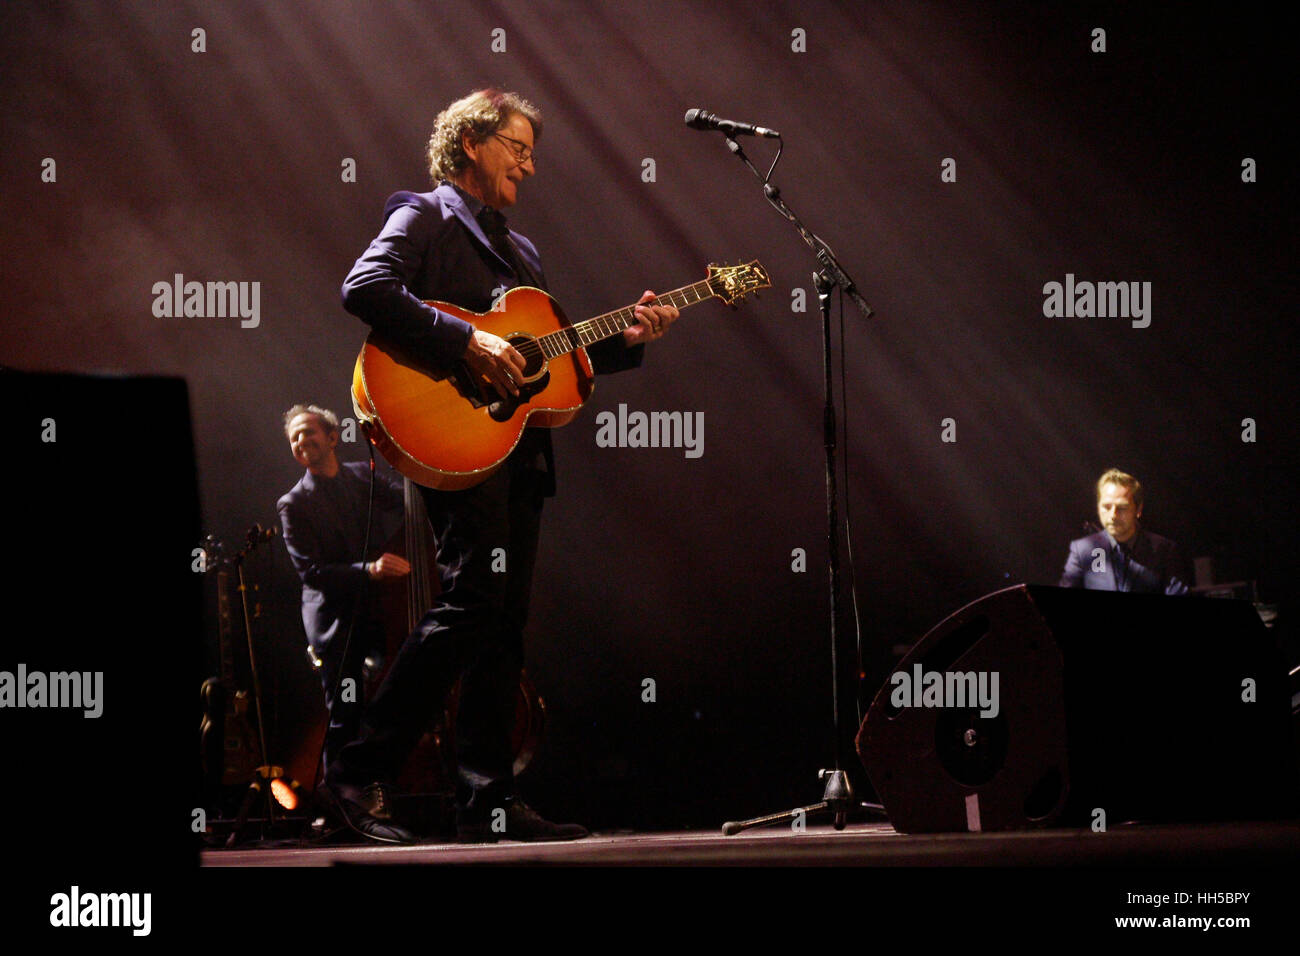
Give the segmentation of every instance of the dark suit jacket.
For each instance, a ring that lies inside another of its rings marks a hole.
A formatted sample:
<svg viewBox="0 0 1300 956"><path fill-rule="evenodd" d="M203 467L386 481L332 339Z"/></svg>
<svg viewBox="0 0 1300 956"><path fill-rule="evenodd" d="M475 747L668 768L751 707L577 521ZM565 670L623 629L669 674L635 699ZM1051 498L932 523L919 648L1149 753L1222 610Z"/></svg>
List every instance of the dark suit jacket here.
<svg viewBox="0 0 1300 956"><path fill-rule="evenodd" d="M382 229L356 263L342 286L343 306L389 340L436 369L446 369L464 356L473 327L460 318L424 304L425 299L444 301L475 312L488 312L499 290L534 284L547 288L537 252L531 241L513 230L509 231L522 263L534 276L520 276L492 247L475 215L482 205L445 182L430 193L397 192L387 200ZM586 349L596 372L609 373L641 365L644 346L627 348L618 336ZM546 477L542 487L545 494L554 494L554 463L549 428L528 429L516 453L542 455Z"/></svg>
<svg viewBox="0 0 1300 956"><path fill-rule="evenodd" d="M1068 557L1059 586L1101 590L1149 593L1184 594L1188 592L1186 567L1176 544L1169 539L1140 529L1127 548L1128 557L1121 561L1116 554L1117 543L1105 531L1071 541ZM1095 560L1094 549L1101 549L1105 569L1093 570Z"/></svg>
<svg viewBox="0 0 1300 956"><path fill-rule="evenodd" d="M356 599L368 602L359 615L358 627L369 621L374 589L359 554L365 541L365 511L369 488L369 465L364 462L344 462L334 480L347 486L340 490L351 504L348 514L340 514L335 500L322 489L320 479L308 472L277 503L285 544L302 582L302 616L309 643L320 653L341 628L346 630ZM376 471L375 504L368 559L379 556L383 546L402 523L404 512L403 487L395 480Z"/></svg>

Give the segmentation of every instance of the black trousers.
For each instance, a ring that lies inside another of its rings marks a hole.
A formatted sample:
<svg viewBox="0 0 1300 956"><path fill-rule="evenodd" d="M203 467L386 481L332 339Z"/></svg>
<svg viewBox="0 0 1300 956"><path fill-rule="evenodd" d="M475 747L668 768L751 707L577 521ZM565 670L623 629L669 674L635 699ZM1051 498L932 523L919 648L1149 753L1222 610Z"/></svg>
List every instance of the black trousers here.
<svg viewBox="0 0 1300 956"><path fill-rule="evenodd" d="M324 760L327 767L339 756L343 747L357 736L360 728L364 694L363 663L364 653L357 653L357 647L353 647L346 662L342 660L342 650L346 635L342 635L315 652L321 663L319 672L324 692L329 719L324 741ZM334 692L340 684L340 677L353 680L350 689L343 688L337 697Z"/></svg>
<svg viewBox="0 0 1300 956"><path fill-rule="evenodd" d="M356 738L360 729L366 698L365 661L368 655L385 653L385 632L379 616L378 597L376 590L366 587L351 600L361 602L358 607L347 603L340 609L338 626L326 642L312 644L312 650L320 665L319 672L329 719L324 741L323 762L327 768L339 755L346 744ZM343 661L344 646L348 644L348 659ZM342 683L351 679L351 685Z"/></svg>
<svg viewBox="0 0 1300 956"><path fill-rule="evenodd" d="M466 812L486 816L514 791L512 739L516 698L523 661L523 634L536 555L545 477L526 466L533 456L523 443L494 475L474 488L452 492L421 489L437 543L443 593L405 641L384 681L366 709L359 738L344 748L326 773L330 781L363 785L374 781L391 782L459 677L462 681L457 727L457 801Z"/></svg>

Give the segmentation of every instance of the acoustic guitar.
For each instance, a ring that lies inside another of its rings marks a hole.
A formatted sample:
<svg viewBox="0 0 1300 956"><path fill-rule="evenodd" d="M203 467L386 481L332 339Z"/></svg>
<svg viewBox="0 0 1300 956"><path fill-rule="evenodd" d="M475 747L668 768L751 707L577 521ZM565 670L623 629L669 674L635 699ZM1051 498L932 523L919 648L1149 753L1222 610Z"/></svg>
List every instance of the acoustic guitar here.
<svg viewBox="0 0 1300 956"><path fill-rule="evenodd" d="M221 677L208 678L200 689L205 711L201 720L201 748L205 786L213 794L223 786L247 785L262 762L258 738L249 720L249 698L246 691L237 689L231 635L232 630L227 570L223 567L216 573ZM220 555L220 547L210 535L204 545L208 561L225 561Z"/></svg>
<svg viewBox="0 0 1300 956"><path fill-rule="evenodd" d="M526 426L559 427L571 421L594 390L594 374L585 347L619 334L636 323L634 304L573 325L550 295L532 287L516 287L499 298L490 312L478 313L439 301L426 303L507 340L527 362L517 396L500 393L485 376L474 374L464 361L442 372L425 366L375 333L370 333L355 363L352 388L354 411L374 445L397 471L420 485L446 490L462 490L484 481L497 470L517 444ZM707 279L658 296L658 301L682 309L713 297L733 307L749 293L770 286L768 274L756 260L737 266L709 265Z"/></svg>

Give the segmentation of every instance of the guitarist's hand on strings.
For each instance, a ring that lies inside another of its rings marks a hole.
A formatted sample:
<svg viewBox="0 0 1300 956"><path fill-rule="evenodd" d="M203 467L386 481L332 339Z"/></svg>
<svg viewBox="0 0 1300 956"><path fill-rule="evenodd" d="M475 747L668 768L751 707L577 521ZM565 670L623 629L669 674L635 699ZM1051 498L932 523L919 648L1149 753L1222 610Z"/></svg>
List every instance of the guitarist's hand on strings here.
<svg viewBox="0 0 1300 956"><path fill-rule="evenodd" d="M634 308L634 313L638 324L624 330L623 338L626 345L631 346L657 340L665 334L668 328L679 316L679 311L676 307L654 304L657 296L652 291L646 290Z"/></svg>
<svg viewBox="0 0 1300 956"><path fill-rule="evenodd" d="M522 377L526 365L525 361L515 348L498 336L482 330L473 330L465 355L465 360L472 371L487 378L500 392L518 396L519 392L516 380Z"/></svg>

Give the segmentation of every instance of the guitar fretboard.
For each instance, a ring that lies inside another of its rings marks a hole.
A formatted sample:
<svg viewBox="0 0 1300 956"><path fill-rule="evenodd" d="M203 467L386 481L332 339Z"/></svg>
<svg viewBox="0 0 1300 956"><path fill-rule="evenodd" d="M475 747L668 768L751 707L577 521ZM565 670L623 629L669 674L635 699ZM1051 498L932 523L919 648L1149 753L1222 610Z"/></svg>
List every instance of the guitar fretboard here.
<svg viewBox="0 0 1300 956"><path fill-rule="evenodd" d="M221 665L222 679L228 687L233 687L235 677L233 651L231 645L231 617L228 586L228 573L223 569L217 572L217 586L220 664Z"/></svg>
<svg viewBox="0 0 1300 956"><path fill-rule="evenodd" d="M552 359L570 352L579 347L585 347L614 336L637 323L634 304L589 319L557 331L538 337L537 341L547 359ZM673 305L680 310L715 295L708 279L657 296L658 303Z"/></svg>

